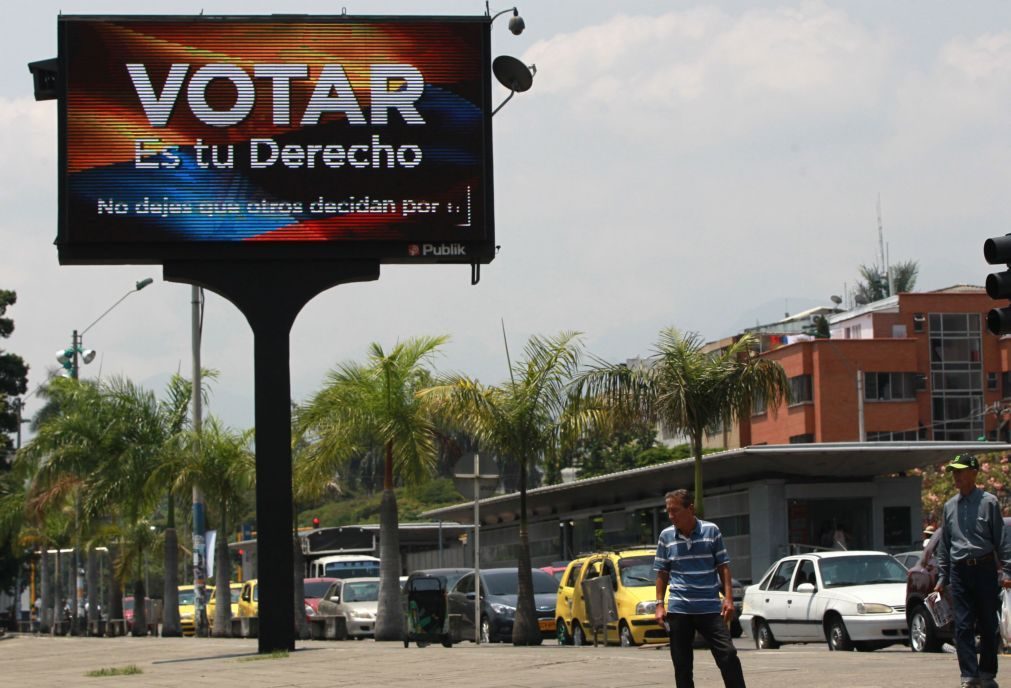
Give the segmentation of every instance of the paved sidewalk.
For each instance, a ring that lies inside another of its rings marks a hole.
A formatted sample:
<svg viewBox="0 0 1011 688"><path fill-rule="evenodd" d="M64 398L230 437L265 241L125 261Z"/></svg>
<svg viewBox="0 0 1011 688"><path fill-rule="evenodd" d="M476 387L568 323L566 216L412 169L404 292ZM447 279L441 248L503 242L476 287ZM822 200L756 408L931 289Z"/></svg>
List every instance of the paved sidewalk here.
<svg viewBox="0 0 1011 688"><path fill-rule="evenodd" d="M0 641L0 684L13 687L48 686L98 686L254 688L334 686L418 688L638 688L673 685L673 673L666 647L626 649L615 647L560 647L552 643L538 647L520 648L500 644L478 647L467 641L449 649L436 645L421 649L399 643L303 641L289 657L258 658L256 640L178 638L86 638L16 635ZM738 646L749 688L882 688L958 686L958 670L953 654L915 654L901 646L870 653L832 653L823 646L788 646L779 650L757 652L743 638ZM723 686L709 651L696 651L696 684L699 688ZM86 677L88 671L134 664L143 671L138 676ZM1011 676L1011 661L1004 666Z"/></svg>

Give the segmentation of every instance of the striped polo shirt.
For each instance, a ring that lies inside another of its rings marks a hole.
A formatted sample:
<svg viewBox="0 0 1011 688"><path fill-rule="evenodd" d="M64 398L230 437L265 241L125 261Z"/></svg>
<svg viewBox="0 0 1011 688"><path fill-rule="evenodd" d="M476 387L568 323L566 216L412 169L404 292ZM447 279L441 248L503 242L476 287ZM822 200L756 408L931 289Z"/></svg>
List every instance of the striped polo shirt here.
<svg viewBox="0 0 1011 688"><path fill-rule="evenodd" d="M697 519L695 527L688 537L681 535L673 525L663 530L660 535L654 565L654 572L666 571L669 575L669 585L668 612L679 614L700 614L721 613L720 591L722 587L717 570L718 566L730 563L719 528L713 523Z"/></svg>

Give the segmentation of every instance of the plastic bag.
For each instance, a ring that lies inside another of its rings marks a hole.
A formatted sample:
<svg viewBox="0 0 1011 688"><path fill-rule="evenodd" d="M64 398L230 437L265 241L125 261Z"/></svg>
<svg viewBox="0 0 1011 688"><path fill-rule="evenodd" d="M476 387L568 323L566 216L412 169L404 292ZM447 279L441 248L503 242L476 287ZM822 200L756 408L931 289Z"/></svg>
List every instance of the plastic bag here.
<svg viewBox="0 0 1011 688"><path fill-rule="evenodd" d="M924 600L927 608L931 612L936 627L942 627L952 622L954 617L951 606L947 599L939 593L935 591L928 595Z"/></svg>
<svg viewBox="0 0 1011 688"><path fill-rule="evenodd" d="M1011 645L1011 589L1007 588L1002 588L1001 594L1002 604L1000 619L1000 631L1003 642L1005 646Z"/></svg>

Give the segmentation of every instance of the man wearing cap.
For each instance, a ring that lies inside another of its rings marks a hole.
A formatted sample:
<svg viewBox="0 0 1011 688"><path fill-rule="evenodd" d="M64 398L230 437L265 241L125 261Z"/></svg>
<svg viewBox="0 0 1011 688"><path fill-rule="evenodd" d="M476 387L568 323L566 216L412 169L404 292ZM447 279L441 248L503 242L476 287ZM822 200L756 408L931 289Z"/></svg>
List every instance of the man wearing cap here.
<svg viewBox="0 0 1011 688"><path fill-rule="evenodd" d="M927 525L923 531L923 542L922 546L925 550L929 542L935 531L935 527L932 525Z"/></svg>
<svg viewBox="0 0 1011 688"><path fill-rule="evenodd" d="M943 530L937 553L938 580L935 590L941 593L949 584L955 609L955 639L962 687L996 688L998 622L997 618L999 589L998 563L1011 575L1011 543L1003 538L1003 520L996 497L975 486L980 463L975 455L964 454L956 456L945 468L952 474L958 493L944 505L941 523ZM974 640L978 622L980 631L979 658ZM1003 585L1011 588L1011 579L1005 578Z"/></svg>

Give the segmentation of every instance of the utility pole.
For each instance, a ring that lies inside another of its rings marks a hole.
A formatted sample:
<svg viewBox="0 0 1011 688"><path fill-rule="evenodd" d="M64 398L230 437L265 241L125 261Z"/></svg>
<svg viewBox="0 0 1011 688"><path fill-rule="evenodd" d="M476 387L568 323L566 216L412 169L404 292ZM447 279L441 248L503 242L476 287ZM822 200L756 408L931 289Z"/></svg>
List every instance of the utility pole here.
<svg viewBox="0 0 1011 688"><path fill-rule="evenodd" d="M194 623L196 636L205 638L208 634L208 626L206 612L206 572L205 505L201 488L195 484L192 490L193 544ZM195 435L199 436L202 430L201 357L202 313L202 288L195 286L191 286L191 335L193 368L192 381L192 424ZM229 585L226 580L223 585Z"/></svg>

